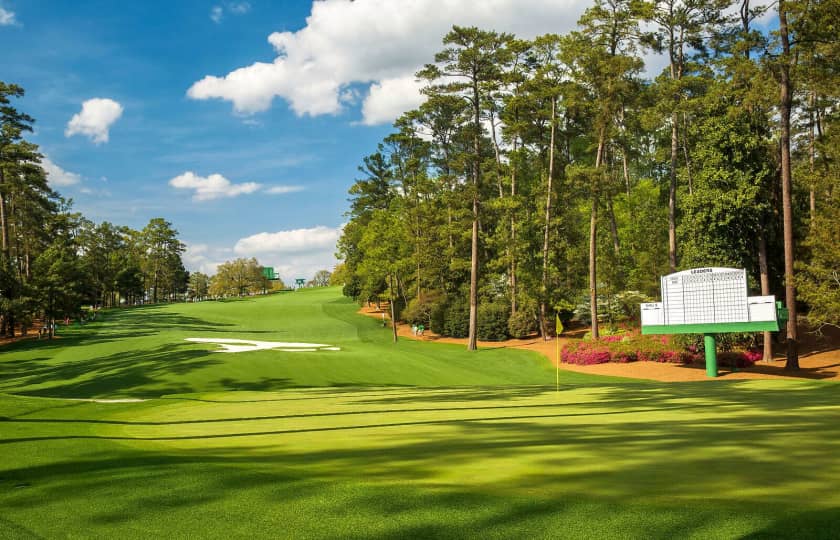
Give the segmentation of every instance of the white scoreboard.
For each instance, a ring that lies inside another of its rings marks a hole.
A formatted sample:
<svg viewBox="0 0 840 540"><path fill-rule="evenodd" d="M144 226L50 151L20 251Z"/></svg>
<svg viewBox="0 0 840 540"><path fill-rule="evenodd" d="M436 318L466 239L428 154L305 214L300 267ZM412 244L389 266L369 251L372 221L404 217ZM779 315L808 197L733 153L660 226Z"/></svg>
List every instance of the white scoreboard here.
<svg viewBox="0 0 840 540"><path fill-rule="evenodd" d="M663 276L661 280L662 302L656 303L645 303L641 305L641 322L643 326L676 325L770 321L776 321L775 300L773 296L747 297L746 271L742 269L722 268L697 268Z"/></svg>
<svg viewBox="0 0 840 540"><path fill-rule="evenodd" d="M746 274L744 269L718 268L696 268L661 277L661 286L665 324L693 324L749 321Z"/></svg>

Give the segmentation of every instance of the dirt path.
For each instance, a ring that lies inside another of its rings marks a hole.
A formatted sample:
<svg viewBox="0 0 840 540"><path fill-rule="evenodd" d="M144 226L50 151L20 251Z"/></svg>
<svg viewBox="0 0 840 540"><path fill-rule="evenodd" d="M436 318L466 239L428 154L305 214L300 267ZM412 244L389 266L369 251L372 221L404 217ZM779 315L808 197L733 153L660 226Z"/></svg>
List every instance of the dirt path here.
<svg viewBox="0 0 840 540"><path fill-rule="evenodd" d="M784 371L784 346L777 345L773 362L759 363L750 368L742 368L734 372L729 368L719 368L719 378L728 380L741 379L809 379L840 380L840 332L831 332L820 338L804 333L800 347L800 371L793 374ZM667 382L697 381L710 380L705 373L705 366L703 362L684 365L640 361L624 364L610 363L587 366L560 364L562 370L593 374L653 380ZM557 343L553 340L545 341L538 337L524 339L513 339L501 342L491 342L479 341L479 348L516 348L536 351L555 363ZM413 336L409 325L401 324L397 327L399 337L443 343L466 344L466 339L442 337L427 331L424 336ZM575 330L560 337L560 347L570 341L582 338L586 330ZM360 308L359 313L379 319L384 311L373 306Z"/></svg>

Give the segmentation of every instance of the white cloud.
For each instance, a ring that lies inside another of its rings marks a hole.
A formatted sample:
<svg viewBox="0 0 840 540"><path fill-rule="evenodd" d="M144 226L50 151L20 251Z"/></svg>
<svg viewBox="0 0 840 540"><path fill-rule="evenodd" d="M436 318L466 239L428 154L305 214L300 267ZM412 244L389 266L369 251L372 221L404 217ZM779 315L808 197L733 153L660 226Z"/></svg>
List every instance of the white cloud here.
<svg viewBox="0 0 840 540"><path fill-rule="evenodd" d="M276 186L270 187L265 190L265 193L279 195L297 192L303 191L305 187L301 186L286 186L282 185L280 186Z"/></svg>
<svg viewBox="0 0 840 540"><path fill-rule="evenodd" d="M251 8L250 2L229 2L226 6L229 11L234 14L244 14L249 12Z"/></svg>
<svg viewBox="0 0 840 540"><path fill-rule="evenodd" d="M182 259L187 270L194 272L198 271L210 275L215 274L217 267L225 261L224 250L213 249L206 244L193 244L187 243L185 251L182 255Z"/></svg>
<svg viewBox="0 0 840 540"><path fill-rule="evenodd" d="M388 123L405 110L419 103L413 74L442 48L441 39L454 25L475 26L514 33L523 39L550 32L562 33L571 29L590 0L497 0L490 2L465 2L461 0L417 0L409 2L389 0L357 0L352 2L342 1L314 1L305 27L295 32L274 32L267 38L279 56L271 63L259 62L237 69L221 77L209 75L191 85L187 93L193 99L222 99L231 101L236 113L249 114L267 110L275 97L283 98L297 115L338 114L342 109L342 98L348 86L361 84L369 87L362 108L364 124Z"/></svg>
<svg viewBox="0 0 840 540"><path fill-rule="evenodd" d="M311 279L316 271L323 269L332 270L337 263L334 254L337 241L341 233L342 227L315 226L315 227L281 231L270 233L264 232L240 239L233 249L212 246L204 243L187 243L187 248L182 258L187 269L191 271L200 271L209 275L214 274L220 263L239 257L256 257L261 265L274 267L275 271L286 284L293 284L296 278Z"/></svg>
<svg viewBox="0 0 840 540"><path fill-rule="evenodd" d="M412 76L386 79L371 85L369 94L363 103L362 109L363 123L367 125L375 125L390 122L406 111L416 107L423 103L424 98L420 92L423 85Z"/></svg>
<svg viewBox="0 0 840 540"><path fill-rule="evenodd" d="M226 13L237 15L243 15L247 13L251 10L251 6L249 2L242 1L244 2L228 2L223 5L217 5L212 7L210 13L210 17L213 22L220 24Z"/></svg>
<svg viewBox="0 0 840 540"><path fill-rule="evenodd" d="M194 189L193 200L198 201L204 201L235 196L252 193L260 189L261 185L254 182L249 182L238 184L233 184L226 178L219 174L212 174L207 177L202 177L197 175L190 170L178 176L173 178L169 181L169 185L178 189Z"/></svg>
<svg viewBox="0 0 840 540"><path fill-rule="evenodd" d="M17 19L16 21L15 13L7 10L1 7L0 8L0 26L4 26L17 24Z"/></svg>
<svg viewBox="0 0 840 540"><path fill-rule="evenodd" d="M332 270L337 262L334 255L336 244L341 233L342 227L333 228L324 226L281 231L271 233L263 232L241 239L234 245L234 253L241 257L256 257L264 266L272 266L287 284L300 277L311 279L315 272L322 269Z"/></svg>
<svg viewBox="0 0 840 540"><path fill-rule="evenodd" d="M112 99L104 98L95 98L85 101L82 105L82 110L71 118L65 130L65 136L69 137L76 134L88 136L96 144L108 142L109 138L109 129L121 116L123 112L123 106Z"/></svg>
<svg viewBox="0 0 840 540"><path fill-rule="evenodd" d="M307 253L327 249L334 250L342 229L323 226L317 226L312 228L296 229L276 232L272 233L262 232L239 240L234 247L234 252L241 255L252 255L269 253L274 254Z"/></svg>
<svg viewBox="0 0 840 540"><path fill-rule="evenodd" d="M47 175L47 181L51 187L62 187L74 185L81 182L81 177L79 174L67 171L61 168L50 159L48 157L44 156L41 161L41 165Z"/></svg>

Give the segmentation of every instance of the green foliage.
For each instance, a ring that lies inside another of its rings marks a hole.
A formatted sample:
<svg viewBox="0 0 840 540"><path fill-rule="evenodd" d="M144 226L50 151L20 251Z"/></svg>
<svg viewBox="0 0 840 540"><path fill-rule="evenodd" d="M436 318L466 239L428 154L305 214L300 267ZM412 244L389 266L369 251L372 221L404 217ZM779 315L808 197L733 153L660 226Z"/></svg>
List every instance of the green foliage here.
<svg viewBox="0 0 840 540"><path fill-rule="evenodd" d="M331 285L331 272L323 269L316 272L312 279L307 284L307 286L318 287L325 287Z"/></svg>
<svg viewBox="0 0 840 540"><path fill-rule="evenodd" d="M350 278L349 272L345 263L340 263L336 265L333 271L330 275L329 282L329 286L343 286L347 283Z"/></svg>
<svg viewBox="0 0 840 540"><path fill-rule="evenodd" d="M358 276L353 276L345 282L342 289L342 294L347 297L351 298L354 300L359 300L359 297L362 291L362 286L361 281Z"/></svg>
<svg viewBox="0 0 840 540"><path fill-rule="evenodd" d="M510 336L519 339L527 337L537 331L538 325L536 314L530 311L519 309L516 313L512 314L508 320L508 325L507 329Z"/></svg>
<svg viewBox="0 0 840 540"><path fill-rule="evenodd" d="M560 319L563 324L566 325L574 318L576 305L574 303L564 299L561 299L554 304L554 309L555 313Z"/></svg>
<svg viewBox="0 0 840 540"><path fill-rule="evenodd" d="M469 328L469 307L464 301L456 301L445 307L443 316L442 335L451 337L462 338L467 337Z"/></svg>
<svg viewBox="0 0 840 540"><path fill-rule="evenodd" d="M479 339L490 341L503 341L509 337L508 330L508 321L510 313L510 306L504 303L496 302L492 303L484 303L479 305L477 321L477 335Z"/></svg>
<svg viewBox="0 0 840 540"><path fill-rule="evenodd" d="M202 300L209 294L210 280L209 276L200 272L194 272L190 274L188 290L188 295L191 299L198 300Z"/></svg>
<svg viewBox="0 0 840 540"><path fill-rule="evenodd" d="M716 348L718 351L727 352L738 350L754 350L759 349L763 344L761 333L721 333L715 335L716 341ZM671 337L672 342L678 346L688 350L701 351L704 349L704 339L702 335L698 334L678 334Z"/></svg>
<svg viewBox="0 0 840 540"><path fill-rule="evenodd" d="M60 237L37 257L33 264L34 278L32 283L39 305L43 306L46 317L50 319L76 315L80 310L84 277L80 262L69 238L65 237Z"/></svg>
<svg viewBox="0 0 840 540"><path fill-rule="evenodd" d="M622 323L638 326L639 322L640 308L641 303L653 301L652 298L638 291L624 291L620 293L599 295L598 306L598 312L599 320L608 323L612 326ZM583 296L574 311L575 318L585 324L589 324L591 316L589 298Z"/></svg>
<svg viewBox="0 0 840 540"><path fill-rule="evenodd" d="M217 267L217 272L210 281L208 293L218 298L234 296L242 296L264 292L270 287L270 283L263 274L263 268L255 258L247 259L239 258L232 261L227 261Z"/></svg>
<svg viewBox="0 0 840 540"><path fill-rule="evenodd" d="M840 327L840 203L831 200L815 218L805 241L805 246L810 250L811 258L798 264L797 284L799 295L808 305L807 317L810 323L817 327L828 325Z"/></svg>
<svg viewBox="0 0 840 540"><path fill-rule="evenodd" d="M425 83L426 103L400 117L361 169L363 176L351 189L351 212L338 247L349 275L358 278L361 298L393 291L411 300L432 289L458 299L472 289L472 261L477 263L478 304L506 300L519 312L544 314L549 332L553 308L566 322L575 310L580 321L591 325L588 292L597 287L598 320L610 326L638 324L638 303L659 297L659 277L677 269L698 266L742 266L757 283L760 272L767 277L771 294L782 289L782 243L779 220L777 108L779 60L768 55L775 47L753 26L765 8L748 8L741 21L722 19L722 4L702 0L680 7L668 2L598 1L587 9L573 32L524 40L475 28L454 27L444 40L441 52L417 74ZM795 160L794 238L806 236L808 195L813 195L817 215L836 192L838 83L824 60L835 53L835 46L821 40L817 46L797 42L804 66L793 71L802 105L801 123L794 126ZM800 288L814 306L812 320L823 325L837 306L819 302L835 297L822 271L834 262L821 240L797 245L796 258L813 260L815 273L805 272ZM826 37L831 32L814 23L815 14L832 12L821 2L794 5L793 33ZM423 313L443 333L463 334L460 318L449 313L464 311L452 301ZM642 81L643 50L668 51L669 68L653 81ZM520 336L531 330L524 314L511 321L507 331ZM759 245L765 245L766 267L759 266ZM475 246L471 243L474 223L479 234Z"/></svg>
<svg viewBox="0 0 840 540"><path fill-rule="evenodd" d="M441 303L443 298L441 294L434 291L432 291L415 298L411 299L402 314L402 318L407 322L411 324L422 324L427 328L434 329L434 325L432 324L433 314Z"/></svg>

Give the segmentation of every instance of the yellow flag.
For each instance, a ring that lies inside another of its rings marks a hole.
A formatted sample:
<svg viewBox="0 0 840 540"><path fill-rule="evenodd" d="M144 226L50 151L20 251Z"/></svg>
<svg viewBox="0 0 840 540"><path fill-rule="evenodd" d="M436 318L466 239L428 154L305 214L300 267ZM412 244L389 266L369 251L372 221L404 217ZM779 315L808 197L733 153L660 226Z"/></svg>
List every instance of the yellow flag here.
<svg viewBox="0 0 840 540"><path fill-rule="evenodd" d="M556 335L558 336L563 332L564 328L558 314L556 314Z"/></svg>

